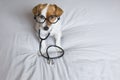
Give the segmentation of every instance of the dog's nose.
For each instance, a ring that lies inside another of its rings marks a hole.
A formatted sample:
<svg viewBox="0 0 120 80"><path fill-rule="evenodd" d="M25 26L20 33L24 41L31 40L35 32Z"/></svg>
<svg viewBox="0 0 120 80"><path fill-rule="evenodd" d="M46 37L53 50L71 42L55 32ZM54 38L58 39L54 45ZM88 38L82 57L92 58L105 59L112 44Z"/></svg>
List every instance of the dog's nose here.
<svg viewBox="0 0 120 80"><path fill-rule="evenodd" d="M46 26L45 25L44 30L48 30L49 28L50 27Z"/></svg>

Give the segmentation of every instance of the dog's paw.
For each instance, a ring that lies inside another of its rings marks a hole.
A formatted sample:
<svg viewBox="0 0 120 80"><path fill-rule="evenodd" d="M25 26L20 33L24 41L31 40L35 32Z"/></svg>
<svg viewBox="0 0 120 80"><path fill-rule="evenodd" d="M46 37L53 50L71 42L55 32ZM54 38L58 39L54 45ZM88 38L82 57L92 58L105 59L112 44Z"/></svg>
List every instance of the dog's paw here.
<svg viewBox="0 0 120 80"><path fill-rule="evenodd" d="M61 46L57 46L61 48L56 48L56 50L58 53L62 53L61 47L62 48Z"/></svg>

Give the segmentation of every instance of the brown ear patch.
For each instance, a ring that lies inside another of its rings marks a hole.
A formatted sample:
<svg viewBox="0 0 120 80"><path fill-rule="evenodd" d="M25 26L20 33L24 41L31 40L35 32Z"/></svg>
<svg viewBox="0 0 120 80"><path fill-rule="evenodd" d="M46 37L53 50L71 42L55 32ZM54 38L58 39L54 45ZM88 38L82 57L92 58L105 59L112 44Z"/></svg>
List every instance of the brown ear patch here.
<svg viewBox="0 0 120 80"><path fill-rule="evenodd" d="M55 4L54 5L56 10L55 13L57 17L58 15L58 17L62 15L63 11L62 9Z"/></svg>
<svg viewBox="0 0 120 80"><path fill-rule="evenodd" d="M62 15L63 11L62 9L55 4L50 4L48 8L47 15L47 17L51 15L56 15L58 17Z"/></svg>
<svg viewBox="0 0 120 80"><path fill-rule="evenodd" d="M48 5L46 4L39 4L33 8L32 11L34 15L42 14L41 13L41 11Z"/></svg>

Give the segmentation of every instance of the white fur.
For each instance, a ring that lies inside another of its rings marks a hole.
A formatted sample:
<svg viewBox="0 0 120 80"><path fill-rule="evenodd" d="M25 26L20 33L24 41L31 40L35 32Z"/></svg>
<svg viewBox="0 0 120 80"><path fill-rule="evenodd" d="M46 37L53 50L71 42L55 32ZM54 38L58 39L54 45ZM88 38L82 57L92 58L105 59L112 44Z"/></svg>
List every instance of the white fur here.
<svg viewBox="0 0 120 80"><path fill-rule="evenodd" d="M42 14L45 18L46 16L46 15L48 8L49 4L41 11L41 16ZM45 21L42 25L42 26L46 26L46 22Z"/></svg>
<svg viewBox="0 0 120 80"><path fill-rule="evenodd" d="M47 29L47 31L43 29L44 27L45 25L46 27L46 22L45 22L42 24L40 24L36 22L35 28L38 33L39 28L40 30L41 34L40 32L41 37L46 37L48 34L49 32L51 37L52 35L54 37L56 42L55 42L57 46L61 47L61 38L62 34L61 29L61 24L60 20L56 23L51 25L49 29L48 31ZM46 50L46 44L45 39L42 43L42 49L41 49L44 54ZM48 5L47 4L46 8L43 9L41 13L43 15L46 17L46 14L48 9Z"/></svg>

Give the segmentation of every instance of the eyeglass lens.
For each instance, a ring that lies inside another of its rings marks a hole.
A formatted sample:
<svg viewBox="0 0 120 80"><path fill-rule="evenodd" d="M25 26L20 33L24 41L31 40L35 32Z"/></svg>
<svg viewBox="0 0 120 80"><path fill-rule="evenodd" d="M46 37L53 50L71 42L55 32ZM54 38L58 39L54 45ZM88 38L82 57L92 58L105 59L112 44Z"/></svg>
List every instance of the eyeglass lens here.
<svg viewBox="0 0 120 80"><path fill-rule="evenodd" d="M46 18L42 15L38 15L37 18L36 18L38 22L42 23L46 22L44 21L47 20L51 23L55 23L60 19L56 16L54 15L52 16L48 16L50 17Z"/></svg>

